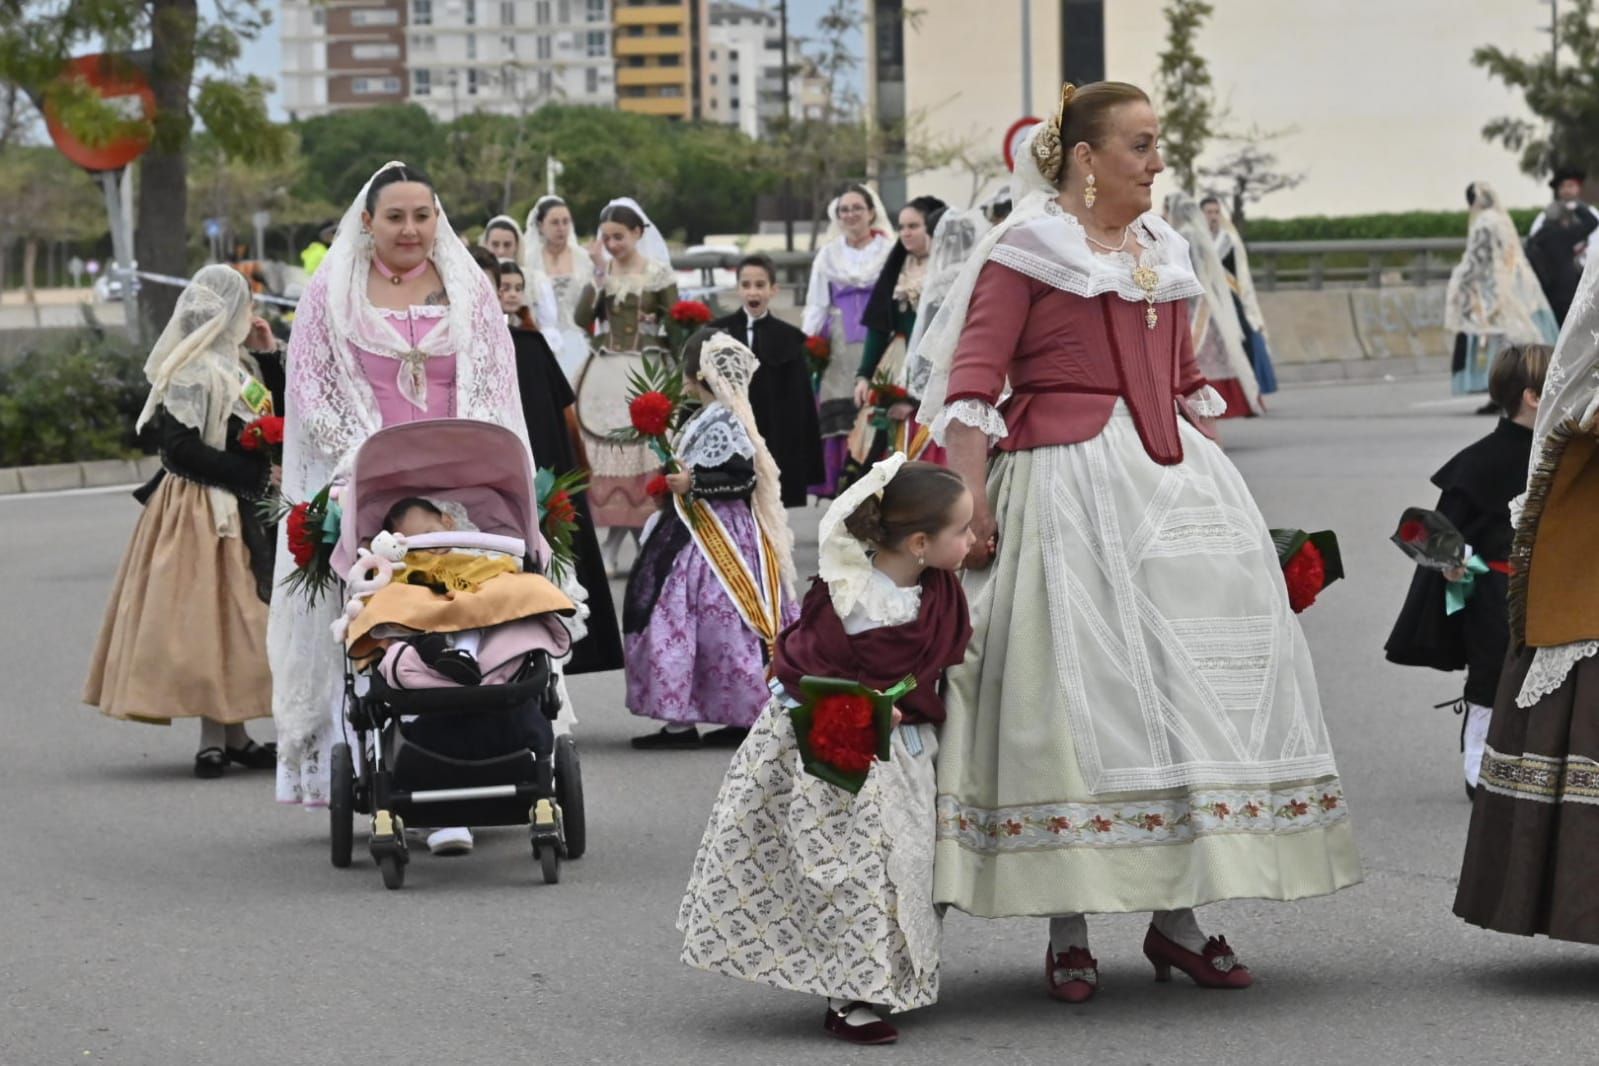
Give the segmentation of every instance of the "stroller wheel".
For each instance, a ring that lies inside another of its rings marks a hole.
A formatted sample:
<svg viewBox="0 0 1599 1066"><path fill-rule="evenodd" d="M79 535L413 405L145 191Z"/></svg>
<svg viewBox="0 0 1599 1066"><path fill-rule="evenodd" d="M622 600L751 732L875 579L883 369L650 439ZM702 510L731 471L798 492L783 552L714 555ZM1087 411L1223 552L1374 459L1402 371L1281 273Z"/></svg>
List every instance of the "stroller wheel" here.
<svg viewBox="0 0 1599 1066"><path fill-rule="evenodd" d="M329 801L331 840L331 863L336 868L350 867L353 852L354 786L353 757L349 745L342 743L334 746L331 755L331 793Z"/></svg>
<svg viewBox="0 0 1599 1066"><path fill-rule="evenodd" d="M544 881L547 884L555 884L559 882L560 876L560 858L558 849L552 846L547 846L540 849L538 856Z"/></svg>
<svg viewBox="0 0 1599 1066"><path fill-rule="evenodd" d="M575 741L570 735L563 735L556 740L554 759L554 770L556 798L561 810L563 827L565 832L566 859L579 859L586 851L586 823L580 761Z"/></svg>
<svg viewBox="0 0 1599 1066"><path fill-rule="evenodd" d="M377 860L385 889L396 890L403 887L405 876L405 862L397 855L390 854L382 856Z"/></svg>

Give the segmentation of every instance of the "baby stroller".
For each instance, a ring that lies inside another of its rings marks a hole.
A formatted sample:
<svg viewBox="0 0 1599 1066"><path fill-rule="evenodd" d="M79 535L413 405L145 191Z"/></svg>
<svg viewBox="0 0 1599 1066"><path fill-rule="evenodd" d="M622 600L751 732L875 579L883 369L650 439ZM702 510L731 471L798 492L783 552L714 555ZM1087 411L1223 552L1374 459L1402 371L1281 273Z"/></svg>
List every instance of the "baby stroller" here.
<svg viewBox="0 0 1599 1066"><path fill-rule="evenodd" d="M578 859L587 847L581 771L575 740L567 733L546 742L561 706L553 650L547 644L522 651L497 672L496 682L470 687L397 688L378 670L345 658L345 739L331 751L331 859L336 868L350 865L356 812L370 816L369 850L388 890L403 887L408 856L405 827L528 825L533 855L547 884L558 882L562 858ZM346 574L356 562L360 543L378 533L389 508L406 497L443 497L462 505L478 528L411 537L410 547L498 551L522 561L523 572L543 573L548 551L539 529L533 470L527 449L512 432L487 422L447 419L402 424L378 431L358 449L350 481L340 497L344 515L332 562L335 573ZM483 719L507 714L523 721L541 714L543 742L487 758L458 758L417 742L414 726L426 719L432 736L448 725L435 716ZM567 602L554 587L539 581L553 596ZM567 635L557 622L548 629Z"/></svg>

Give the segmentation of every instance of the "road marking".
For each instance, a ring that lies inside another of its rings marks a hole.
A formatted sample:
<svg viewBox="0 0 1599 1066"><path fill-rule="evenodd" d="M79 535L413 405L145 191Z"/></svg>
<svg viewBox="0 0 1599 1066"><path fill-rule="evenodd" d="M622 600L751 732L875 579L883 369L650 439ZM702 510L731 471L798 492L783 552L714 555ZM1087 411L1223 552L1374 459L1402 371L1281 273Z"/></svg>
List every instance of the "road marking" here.
<svg viewBox="0 0 1599 1066"><path fill-rule="evenodd" d="M0 503L16 500L36 501L44 499L84 496L91 496L126 492L130 493L144 484L136 482L122 485L34 492L20 492L0 495Z"/></svg>

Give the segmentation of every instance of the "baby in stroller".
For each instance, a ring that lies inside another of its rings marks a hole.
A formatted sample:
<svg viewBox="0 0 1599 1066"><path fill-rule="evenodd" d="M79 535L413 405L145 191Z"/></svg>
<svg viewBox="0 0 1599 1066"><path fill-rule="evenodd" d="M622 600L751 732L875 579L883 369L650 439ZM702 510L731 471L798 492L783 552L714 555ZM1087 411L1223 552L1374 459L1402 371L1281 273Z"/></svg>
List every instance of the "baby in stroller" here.
<svg viewBox="0 0 1599 1066"><path fill-rule="evenodd" d="M577 610L572 599L544 576L550 553L540 531L530 456L508 430L484 423L436 420L385 428L363 444L341 498L344 514L332 565L346 576L347 607L333 628L347 655L347 720L355 734L332 752L334 865L349 864L351 811L373 814L372 852L389 887L400 887L407 858L404 825L442 827L429 840L430 851L459 854L473 847L468 825L526 825L546 880L556 880L559 860L582 852L581 786L572 739L552 724L562 708L557 662L569 652L572 636L564 621Z"/></svg>

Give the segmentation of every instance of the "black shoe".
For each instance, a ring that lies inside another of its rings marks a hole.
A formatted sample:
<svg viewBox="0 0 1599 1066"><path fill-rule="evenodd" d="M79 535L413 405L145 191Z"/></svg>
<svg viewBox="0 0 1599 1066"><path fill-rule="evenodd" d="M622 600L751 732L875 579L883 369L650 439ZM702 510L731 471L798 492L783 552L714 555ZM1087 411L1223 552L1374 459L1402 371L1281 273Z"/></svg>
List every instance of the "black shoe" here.
<svg viewBox="0 0 1599 1066"><path fill-rule="evenodd" d="M275 742L259 743L251 739L241 748L225 747L224 752L226 762L250 769L274 769L277 763L277 747Z"/></svg>
<svg viewBox="0 0 1599 1066"><path fill-rule="evenodd" d="M208 747L198 752L195 757L194 770L195 777L202 779L213 779L222 777L225 771L227 758L223 749L216 747Z"/></svg>
<svg viewBox="0 0 1599 1066"><path fill-rule="evenodd" d="M738 748L750 732L747 728L728 726L708 732L702 739L704 746L719 748Z"/></svg>
<svg viewBox="0 0 1599 1066"><path fill-rule="evenodd" d="M633 748L641 750L679 750L698 749L703 743L696 729L673 731L663 728L657 732L632 738L630 742Z"/></svg>
<svg viewBox="0 0 1599 1066"><path fill-rule="evenodd" d="M477 686L481 684L482 676L480 665L470 653L460 649L449 649L438 656L429 665L441 675L461 686Z"/></svg>

